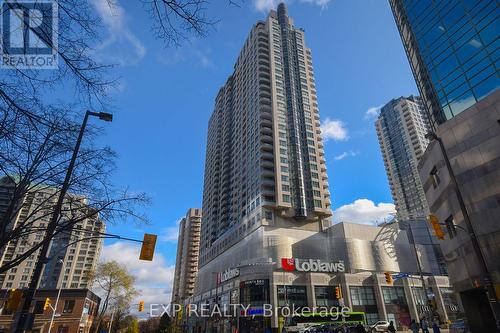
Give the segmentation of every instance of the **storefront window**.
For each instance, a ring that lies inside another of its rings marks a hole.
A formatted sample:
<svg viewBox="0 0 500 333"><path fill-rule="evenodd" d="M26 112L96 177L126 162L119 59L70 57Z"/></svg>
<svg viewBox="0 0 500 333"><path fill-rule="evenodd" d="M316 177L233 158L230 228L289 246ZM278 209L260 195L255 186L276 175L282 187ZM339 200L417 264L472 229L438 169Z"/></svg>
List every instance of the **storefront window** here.
<svg viewBox="0 0 500 333"><path fill-rule="evenodd" d="M404 292L404 288L400 287L382 287L383 296L385 305L386 304L395 304L399 305L403 304L407 304Z"/></svg>
<svg viewBox="0 0 500 333"><path fill-rule="evenodd" d="M355 286L357 287L350 287L350 291L351 295L352 305L376 305L375 297L373 288L371 287L361 287Z"/></svg>
<svg viewBox="0 0 500 333"><path fill-rule="evenodd" d="M286 286L280 285L282 286L277 286L278 300L278 306L282 307L288 305L295 305L295 307L300 307L304 306L304 307L308 305L307 298L307 292L305 286Z"/></svg>
<svg viewBox="0 0 500 333"><path fill-rule="evenodd" d="M265 279L260 279L258 280L254 280L244 281L240 283L240 299L242 304L253 306L262 306L269 302L269 280Z"/></svg>
<svg viewBox="0 0 500 333"><path fill-rule="evenodd" d="M315 289L316 305L319 306L326 306L330 307L335 306L339 306L339 302L338 301L335 297L335 288L332 286L316 286Z"/></svg>
<svg viewBox="0 0 500 333"><path fill-rule="evenodd" d="M442 296L446 311L450 320L454 321L460 318L463 318L463 312L460 306L459 307L459 302L456 292L455 294L452 288L439 288Z"/></svg>
<svg viewBox="0 0 500 333"><path fill-rule="evenodd" d="M413 288L412 289L413 295L416 305L420 305L422 306L427 304L426 298L425 295L423 288L419 287L415 287Z"/></svg>
<svg viewBox="0 0 500 333"><path fill-rule="evenodd" d="M379 317L378 313L366 313L365 315L368 326L369 325L376 323L378 320L379 322Z"/></svg>

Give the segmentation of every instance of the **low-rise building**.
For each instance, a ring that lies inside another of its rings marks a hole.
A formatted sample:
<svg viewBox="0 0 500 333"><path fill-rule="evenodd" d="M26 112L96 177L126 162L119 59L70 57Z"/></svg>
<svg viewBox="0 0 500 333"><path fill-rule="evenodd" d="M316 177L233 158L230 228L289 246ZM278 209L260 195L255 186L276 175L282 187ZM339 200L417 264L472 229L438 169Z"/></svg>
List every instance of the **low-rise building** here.
<svg viewBox="0 0 500 333"><path fill-rule="evenodd" d="M93 322L98 312L100 302L100 298L92 292L86 289L62 289L56 309L52 328L51 332L64 333L90 333ZM33 330L30 332L37 333L48 333L53 311L50 306L44 310L44 305L47 297L54 308L57 298L58 290L54 289L37 290L34 300L32 311L35 315ZM16 316L5 308L5 304L10 290L0 290L0 303L2 307L0 314L0 333L6 333L15 331L13 325Z"/></svg>

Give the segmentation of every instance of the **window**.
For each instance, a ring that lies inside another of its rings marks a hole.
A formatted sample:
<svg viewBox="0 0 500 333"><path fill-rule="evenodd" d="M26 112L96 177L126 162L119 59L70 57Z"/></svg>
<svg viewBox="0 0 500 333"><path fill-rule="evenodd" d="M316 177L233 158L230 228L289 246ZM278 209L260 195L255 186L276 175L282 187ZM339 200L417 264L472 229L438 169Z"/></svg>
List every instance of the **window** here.
<svg viewBox="0 0 500 333"><path fill-rule="evenodd" d="M354 287L350 287L350 291L351 295L352 305L376 305L374 293L374 291L372 287L357 287L352 286Z"/></svg>
<svg viewBox="0 0 500 333"><path fill-rule="evenodd" d="M365 317L366 317L367 324L371 325L376 323L379 319L378 313L365 313Z"/></svg>
<svg viewBox="0 0 500 333"><path fill-rule="evenodd" d="M437 188L441 182L441 180L439 176L439 171L436 166L434 166L430 173L430 177L434 188Z"/></svg>
<svg viewBox="0 0 500 333"><path fill-rule="evenodd" d="M75 300L65 300L63 311L63 313L72 313L75 305Z"/></svg>
<svg viewBox="0 0 500 333"><path fill-rule="evenodd" d="M35 314L43 314L44 312L44 307L45 301L36 301L34 311Z"/></svg>
<svg viewBox="0 0 500 333"><path fill-rule="evenodd" d="M278 306L294 305L296 307L302 307L308 305L307 300L307 294L305 286L286 286L280 285L282 286L277 286L278 300Z"/></svg>
<svg viewBox="0 0 500 333"><path fill-rule="evenodd" d="M57 333L69 333L69 327L66 325L60 325L58 328Z"/></svg>
<svg viewBox="0 0 500 333"><path fill-rule="evenodd" d="M406 304L406 300L404 292L404 289L401 287L382 287L383 296L385 304Z"/></svg>
<svg viewBox="0 0 500 333"><path fill-rule="evenodd" d="M290 202L290 195L283 195L283 201L286 202Z"/></svg>
<svg viewBox="0 0 500 333"><path fill-rule="evenodd" d="M315 291L316 301L317 306L326 306L330 307L333 306L337 306L339 305L338 301L335 297L335 291L333 286L317 286L319 287L315 287Z"/></svg>

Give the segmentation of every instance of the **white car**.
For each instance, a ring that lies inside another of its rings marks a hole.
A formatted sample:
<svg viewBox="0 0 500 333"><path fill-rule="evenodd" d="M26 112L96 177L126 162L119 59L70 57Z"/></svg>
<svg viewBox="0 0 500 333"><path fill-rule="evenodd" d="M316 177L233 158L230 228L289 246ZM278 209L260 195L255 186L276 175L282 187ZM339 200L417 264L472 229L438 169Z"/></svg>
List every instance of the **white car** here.
<svg viewBox="0 0 500 333"><path fill-rule="evenodd" d="M385 321L379 321L374 324L370 326L370 333L381 332L388 332L389 322Z"/></svg>

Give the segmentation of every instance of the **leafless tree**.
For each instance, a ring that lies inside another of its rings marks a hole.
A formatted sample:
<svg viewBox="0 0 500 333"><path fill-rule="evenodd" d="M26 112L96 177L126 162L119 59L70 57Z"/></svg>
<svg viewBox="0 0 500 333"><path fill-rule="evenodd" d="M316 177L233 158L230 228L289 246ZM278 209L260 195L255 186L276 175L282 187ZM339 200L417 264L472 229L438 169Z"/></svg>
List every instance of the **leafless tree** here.
<svg viewBox="0 0 500 333"><path fill-rule="evenodd" d="M112 64L100 63L96 59L93 47L101 38L101 23L90 0L58 0L58 41L56 45L50 37L51 27L42 25L36 30L29 26L30 31L48 46L56 51L59 62L57 70L42 70L15 68L0 70L0 178L9 183L5 187L9 204L0 214L0 253L8 244L40 231L35 226L40 220L49 218L52 211L47 209L58 196L77 136L81 119L85 110L102 111L112 104L108 95L116 81ZM85 136L84 145L80 152L69 190L68 203L59 218L59 225L53 235L47 235L40 241L29 246L25 252L0 263L0 275L15 266L33 254L54 236L67 233L84 219L97 216L105 221L123 220L131 217L143 221L144 217L140 212L140 207L148 201L143 193L132 193L126 189L117 189L110 180L114 167L115 154L108 148L96 145L100 129L90 126ZM169 45L178 45L191 35L205 36L216 21L207 17L208 0L141 0L152 17L155 34ZM32 200L35 192L50 192L41 203L32 204L23 218L19 219L27 200ZM116 5L115 0L106 0L110 6ZM82 204L83 196L86 201Z"/></svg>
<svg viewBox="0 0 500 333"><path fill-rule="evenodd" d="M0 211L0 250L5 248L9 243L24 239L31 234L40 232L38 226L40 222L50 220L53 205L57 201L79 130L79 123L65 111L53 109L44 114L43 120L50 125L42 125L12 111L11 117L15 117L16 127L11 129L0 141L0 177L3 181L4 197L8 203L4 211ZM14 267L34 253L45 243L50 241L56 235L70 233L78 223L86 219L99 217L103 221L110 222L125 220L131 217L139 221L147 221L140 211L141 207L149 201L144 193L131 193L126 190L116 188L110 180L114 167L115 154L107 147L99 147L94 144L99 134L99 128L90 126L85 136L70 183L69 191L58 222L58 227L53 235L47 235L38 242L29 244L25 252L2 262L0 268L0 274Z"/></svg>

